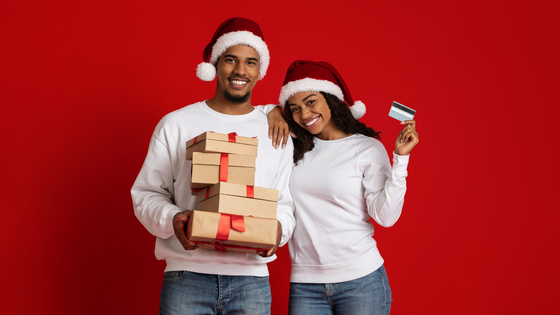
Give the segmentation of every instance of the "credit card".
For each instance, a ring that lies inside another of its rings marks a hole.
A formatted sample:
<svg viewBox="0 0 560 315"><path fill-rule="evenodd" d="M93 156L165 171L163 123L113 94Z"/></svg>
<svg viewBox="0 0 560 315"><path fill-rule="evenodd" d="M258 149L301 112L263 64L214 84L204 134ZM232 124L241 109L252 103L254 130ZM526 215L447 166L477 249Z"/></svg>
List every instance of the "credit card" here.
<svg viewBox="0 0 560 315"><path fill-rule="evenodd" d="M389 114L389 116L400 121L411 120L413 120L416 111L395 101L392 104Z"/></svg>

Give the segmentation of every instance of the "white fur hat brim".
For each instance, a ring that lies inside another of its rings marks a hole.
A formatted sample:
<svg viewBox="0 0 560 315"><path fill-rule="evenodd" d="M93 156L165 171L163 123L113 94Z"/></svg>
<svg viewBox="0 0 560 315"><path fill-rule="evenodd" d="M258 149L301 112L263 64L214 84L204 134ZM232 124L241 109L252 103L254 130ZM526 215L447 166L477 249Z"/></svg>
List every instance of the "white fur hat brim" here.
<svg viewBox="0 0 560 315"><path fill-rule="evenodd" d="M211 65L215 66L219 57L229 48L240 44L250 46L258 53L260 66L259 71L260 75L260 79L264 78L270 63L270 56L267 44L263 41L261 37L255 35L251 32L247 31L236 31L222 35L216 42L212 48L212 53L209 62ZM198 77L198 70L197 75Z"/></svg>
<svg viewBox="0 0 560 315"><path fill-rule="evenodd" d="M327 80L321 80L310 78L302 79L290 82L281 88L281 92L279 98L279 103L283 108L287 100L292 96L300 92L310 92L314 91L319 92L326 92L335 96L342 101L344 101L344 96L342 91L339 86Z"/></svg>

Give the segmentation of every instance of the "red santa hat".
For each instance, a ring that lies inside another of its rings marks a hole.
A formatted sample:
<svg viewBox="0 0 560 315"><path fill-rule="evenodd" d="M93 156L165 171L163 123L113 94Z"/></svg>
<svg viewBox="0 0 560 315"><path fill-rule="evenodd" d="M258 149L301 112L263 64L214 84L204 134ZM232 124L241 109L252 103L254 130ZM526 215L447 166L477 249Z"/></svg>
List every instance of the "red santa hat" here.
<svg viewBox="0 0 560 315"><path fill-rule="evenodd" d="M216 70L215 66L219 57L229 48L240 44L247 45L255 49L260 58L260 66L259 71L261 80L265 76L270 60L269 51L264 39L262 32L258 24L253 21L244 18L234 17L223 22L217 29L214 34L210 43L205 48L203 52L203 62L198 65L197 70L197 77L204 81L212 81L216 76Z"/></svg>
<svg viewBox="0 0 560 315"><path fill-rule="evenodd" d="M283 107L289 98L299 92L326 92L335 96L342 101L348 104L353 115L357 119L362 118L366 111L366 108L363 102L359 101L354 102L347 86L339 73L331 64L322 61L318 62L305 60L297 60L289 66L281 91L279 99L279 103Z"/></svg>

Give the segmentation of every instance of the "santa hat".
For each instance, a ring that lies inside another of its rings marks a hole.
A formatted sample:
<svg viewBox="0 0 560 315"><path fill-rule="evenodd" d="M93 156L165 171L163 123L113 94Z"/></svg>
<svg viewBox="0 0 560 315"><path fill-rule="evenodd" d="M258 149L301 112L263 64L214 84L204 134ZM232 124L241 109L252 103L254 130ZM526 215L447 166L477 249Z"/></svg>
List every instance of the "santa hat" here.
<svg viewBox="0 0 560 315"><path fill-rule="evenodd" d="M216 70L215 66L219 57L229 48L240 44L247 45L255 49L260 58L260 66L259 71L261 80L265 76L270 60L269 51L264 39L262 32L258 24L253 21L238 17L225 20L217 29L214 34L210 43L205 48L203 52L203 62L198 65L197 70L197 77L204 81L212 81L216 76Z"/></svg>
<svg viewBox="0 0 560 315"><path fill-rule="evenodd" d="M304 60L297 60L289 66L281 91L279 99L280 104L283 108L289 98L299 92L325 92L334 95L340 100L348 104L353 115L357 119L362 118L366 111L366 108L363 102L359 101L354 102L347 86L338 71L330 64L326 62L319 62Z"/></svg>

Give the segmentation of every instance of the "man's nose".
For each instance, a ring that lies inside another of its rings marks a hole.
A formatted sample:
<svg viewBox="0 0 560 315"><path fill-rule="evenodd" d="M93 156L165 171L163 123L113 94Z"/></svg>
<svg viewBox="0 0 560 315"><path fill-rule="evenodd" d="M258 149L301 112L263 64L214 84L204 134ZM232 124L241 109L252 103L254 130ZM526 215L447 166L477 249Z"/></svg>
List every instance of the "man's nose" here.
<svg viewBox="0 0 560 315"><path fill-rule="evenodd" d="M241 62L237 63L234 69L234 73L237 74L241 75L245 75L247 69L245 64Z"/></svg>

